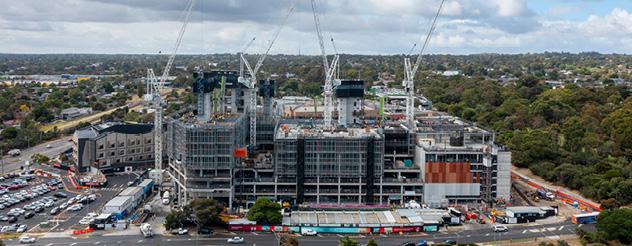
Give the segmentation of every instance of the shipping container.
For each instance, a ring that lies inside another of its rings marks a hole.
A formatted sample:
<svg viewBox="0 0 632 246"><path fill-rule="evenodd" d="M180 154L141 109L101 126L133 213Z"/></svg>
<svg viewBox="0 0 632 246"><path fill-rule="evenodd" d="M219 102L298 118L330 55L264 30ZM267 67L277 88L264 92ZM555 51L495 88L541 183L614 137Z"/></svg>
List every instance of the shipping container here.
<svg viewBox="0 0 632 246"><path fill-rule="evenodd" d="M127 214L127 210L131 209L133 202L133 197L129 196L116 196L111 200L104 205L102 213L110 213L119 215L116 217L121 217L122 214L123 216Z"/></svg>

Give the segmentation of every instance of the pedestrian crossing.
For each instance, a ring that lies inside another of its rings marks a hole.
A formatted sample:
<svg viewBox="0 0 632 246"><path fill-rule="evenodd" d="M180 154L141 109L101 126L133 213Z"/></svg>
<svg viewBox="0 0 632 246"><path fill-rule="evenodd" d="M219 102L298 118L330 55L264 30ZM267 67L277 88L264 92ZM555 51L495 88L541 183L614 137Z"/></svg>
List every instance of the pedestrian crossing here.
<svg viewBox="0 0 632 246"><path fill-rule="evenodd" d="M113 187L105 187L103 188L98 188L98 190L103 191L121 191L125 188L119 187L121 188Z"/></svg>

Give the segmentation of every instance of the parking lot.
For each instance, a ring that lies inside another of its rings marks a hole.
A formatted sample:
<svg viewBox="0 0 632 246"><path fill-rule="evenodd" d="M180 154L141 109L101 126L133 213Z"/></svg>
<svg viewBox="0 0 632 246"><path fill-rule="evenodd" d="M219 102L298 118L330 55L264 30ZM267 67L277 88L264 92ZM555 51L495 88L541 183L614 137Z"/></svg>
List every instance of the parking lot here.
<svg viewBox="0 0 632 246"><path fill-rule="evenodd" d="M0 178L0 232L5 233L30 231L59 231L88 226L87 220L81 220L88 215L98 214L104 204L126 187L128 182L137 177L132 174L125 174L109 177L109 182L107 187L82 190L66 189L70 184L64 184L65 179L41 177L28 174L13 174ZM45 228L34 229L41 223L46 221L51 221L50 225Z"/></svg>
<svg viewBox="0 0 632 246"><path fill-rule="evenodd" d="M28 174L19 175L15 174L8 174L0 178L0 232L16 232L20 225L26 225L26 229L29 230L43 221L45 221L54 215L49 214L51 210L68 200L61 197L54 197L59 192L66 193L60 180L35 176ZM8 225L16 225L14 228ZM22 232L21 228L18 232ZM70 196L70 194L65 195Z"/></svg>

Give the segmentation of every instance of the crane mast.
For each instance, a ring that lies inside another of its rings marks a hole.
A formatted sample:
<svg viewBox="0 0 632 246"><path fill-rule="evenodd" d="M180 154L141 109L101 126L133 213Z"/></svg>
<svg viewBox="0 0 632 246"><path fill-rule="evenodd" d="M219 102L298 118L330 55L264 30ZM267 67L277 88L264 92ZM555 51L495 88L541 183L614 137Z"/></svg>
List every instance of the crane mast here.
<svg viewBox="0 0 632 246"><path fill-rule="evenodd" d="M278 37L282 29L285 25L294 8L291 6L283 21L275 32L264 53L260 56L253 69L244 55L245 50L251 45L255 38L254 38L249 42L244 50L239 54L240 58L240 76L237 80L246 86L249 90L247 111L249 115L250 131L249 143L252 148L256 148L256 127L257 95L256 97L258 83L256 75L261 67L273 45ZM243 70L244 65L250 77L245 79Z"/></svg>
<svg viewBox="0 0 632 246"><path fill-rule="evenodd" d="M403 85L407 94L406 101L406 124L410 132L414 132L416 128L415 117L414 99L415 100L414 78L419 67L422 61L423 53L427 46L436 27L436 23L441 11L444 4L445 0L442 0L432 22L431 26L426 36L422 47L420 51L414 64L411 63L410 58L406 57L404 60L405 77L403 81ZM416 45L412 47L414 48Z"/></svg>
<svg viewBox="0 0 632 246"><path fill-rule="evenodd" d="M322 33L321 31L319 17L316 9L316 5L315 0L311 0L311 5L313 13L314 21L319 43L325 74L324 97L324 108L323 112L324 124L326 130L333 130L332 119L332 115L334 110L333 99L334 79L335 81L336 70L339 60L339 55L335 54L332 60L331 64L329 64L326 52ZM333 37L332 42L333 44Z"/></svg>
<svg viewBox="0 0 632 246"><path fill-rule="evenodd" d="M147 69L147 77L148 89L150 89L145 97L146 101L150 101L155 114L154 121L154 162L156 170L162 170L162 165L163 149L162 140L163 136L162 132L162 110L163 102L161 92L170 70L173 65L173 63L184 34L191 15L195 0L190 0L186 7L183 21L175 44L172 52L169 57L166 65L160 78L156 77L152 68Z"/></svg>

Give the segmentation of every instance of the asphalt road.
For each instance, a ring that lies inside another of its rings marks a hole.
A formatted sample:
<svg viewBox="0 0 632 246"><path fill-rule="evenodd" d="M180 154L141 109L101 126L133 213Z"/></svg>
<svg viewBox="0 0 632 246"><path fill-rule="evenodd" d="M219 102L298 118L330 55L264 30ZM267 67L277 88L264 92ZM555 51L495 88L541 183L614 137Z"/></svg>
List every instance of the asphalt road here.
<svg viewBox="0 0 632 246"><path fill-rule="evenodd" d="M565 220L565 222L545 225L523 225L511 228L509 232L499 233L492 232L491 228L478 230L472 230L455 233L437 232L420 235L375 235L374 238L379 245L395 246L405 242L423 240L440 243L447 239L456 240L459 244L480 243L489 243L512 240L519 240L525 243L535 238L547 238L554 241L563 235L575 234L576 226ZM217 235L210 237L199 237L186 235L182 236L166 236L158 235L151 238L143 238L139 232L132 232L134 235L96 235L86 238L63 237L59 238L41 238L33 245L44 245L48 246L59 245L127 245L131 243L137 245L226 245L226 240L233 235ZM299 245L315 246L328 245L338 245L339 240L345 235L331 234L310 237L298 236ZM278 245L275 235L268 233L253 233L247 232L235 235L243 236L247 242L243 245L272 246ZM350 235L354 240L361 244L367 242L371 237L364 235ZM594 230L594 225L581 225L589 231ZM17 240L6 241L7 245L18 245Z"/></svg>
<svg viewBox="0 0 632 246"><path fill-rule="evenodd" d="M30 161L33 154L38 153L48 156L49 158L53 158L60 154L68 149L72 148L72 142L68 141L73 137L68 136L58 139L50 141L25 149L21 149L21 155L16 157L11 157L7 155L3 156L1 162L4 173L7 173L20 168L20 166L23 166L27 160ZM51 148L45 147L50 143Z"/></svg>

